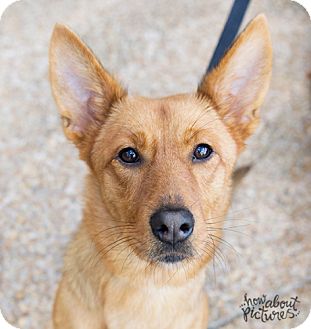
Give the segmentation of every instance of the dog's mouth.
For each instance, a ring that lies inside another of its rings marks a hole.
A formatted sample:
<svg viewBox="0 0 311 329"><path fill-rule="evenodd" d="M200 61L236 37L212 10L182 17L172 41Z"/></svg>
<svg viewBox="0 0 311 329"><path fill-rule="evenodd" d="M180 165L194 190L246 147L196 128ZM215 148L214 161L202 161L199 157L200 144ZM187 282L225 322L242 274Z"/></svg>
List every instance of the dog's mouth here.
<svg viewBox="0 0 311 329"><path fill-rule="evenodd" d="M190 257L184 254L174 253L170 253L168 254L160 255L157 259L157 261L165 263L175 263L180 262Z"/></svg>
<svg viewBox="0 0 311 329"><path fill-rule="evenodd" d="M158 262L170 264L180 262L187 259L191 258L193 255L193 250L190 244L191 243L183 243L174 247L168 245L164 245L162 244L156 248L152 250L152 251L149 255L149 256L154 262Z"/></svg>

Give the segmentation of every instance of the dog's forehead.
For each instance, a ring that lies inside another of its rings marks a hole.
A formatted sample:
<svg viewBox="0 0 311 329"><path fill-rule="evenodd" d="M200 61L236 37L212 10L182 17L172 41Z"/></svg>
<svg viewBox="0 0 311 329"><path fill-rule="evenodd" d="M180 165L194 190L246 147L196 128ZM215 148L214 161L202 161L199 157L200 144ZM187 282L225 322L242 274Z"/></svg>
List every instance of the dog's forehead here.
<svg viewBox="0 0 311 329"><path fill-rule="evenodd" d="M217 119L217 115L211 102L206 99L201 98L195 94L179 94L162 98L152 99L141 97L128 97L124 102L119 105L118 123L120 123L120 115L123 119L124 124L129 124L132 128L136 127L140 129L144 127L146 129L158 127L165 131L167 127L170 130L184 130L195 124L199 127L200 123L203 124L212 119Z"/></svg>

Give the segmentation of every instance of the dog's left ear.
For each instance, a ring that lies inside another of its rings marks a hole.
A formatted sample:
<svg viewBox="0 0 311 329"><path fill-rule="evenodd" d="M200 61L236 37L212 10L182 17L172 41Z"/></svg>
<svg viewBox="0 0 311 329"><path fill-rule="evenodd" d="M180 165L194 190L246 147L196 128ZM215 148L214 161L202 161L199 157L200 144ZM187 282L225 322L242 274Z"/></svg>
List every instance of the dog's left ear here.
<svg viewBox="0 0 311 329"><path fill-rule="evenodd" d="M252 134L259 120L259 108L263 102L270 81L272 61L272 50L270 36L267 23L265 16L261 14L251 21L244 31L240 35L222 59L217 67L204 76L198 88L198 93L205 95L211 99L214 103L220 116L237 142L239 150L243 149L245 139Z"/></svg>

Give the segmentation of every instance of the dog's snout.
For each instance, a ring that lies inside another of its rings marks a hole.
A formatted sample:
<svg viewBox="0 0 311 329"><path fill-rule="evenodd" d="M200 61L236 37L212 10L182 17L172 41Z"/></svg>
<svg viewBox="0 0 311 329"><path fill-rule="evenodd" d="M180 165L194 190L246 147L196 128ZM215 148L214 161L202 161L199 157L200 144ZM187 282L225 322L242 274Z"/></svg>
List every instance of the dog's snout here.
<svg viewBox="0 0 311 329"><path fill-rule="evenodd" d="M157 238L162 242L170 244L174 246L177 242L181 242L185 240L192 234L194 226L194 219L192 214L189 210L181 208L182 209L163 209L159 210L152 215L150 221L151 228L154 235Z"/></svg>

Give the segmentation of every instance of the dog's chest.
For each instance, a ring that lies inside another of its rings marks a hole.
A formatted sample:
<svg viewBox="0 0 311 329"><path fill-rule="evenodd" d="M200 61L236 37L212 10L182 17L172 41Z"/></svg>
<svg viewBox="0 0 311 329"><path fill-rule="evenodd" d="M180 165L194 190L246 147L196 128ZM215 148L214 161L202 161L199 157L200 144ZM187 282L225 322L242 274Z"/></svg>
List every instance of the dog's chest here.
<svg viewBox="0 0 311 329"><path fill-rule="evenodd" d="M108 329L135 329L139 328L158 329L172 329L176 328L181 329L186 329L193 328L193 323L203 315L197 312L202 312L202 299L199 290L189 291L189 287L162 287L160 288L153 285L147 285L139 287L129 286L125 283L115 282L111 282L106 286L105 295L104 317Z"/></svg>

